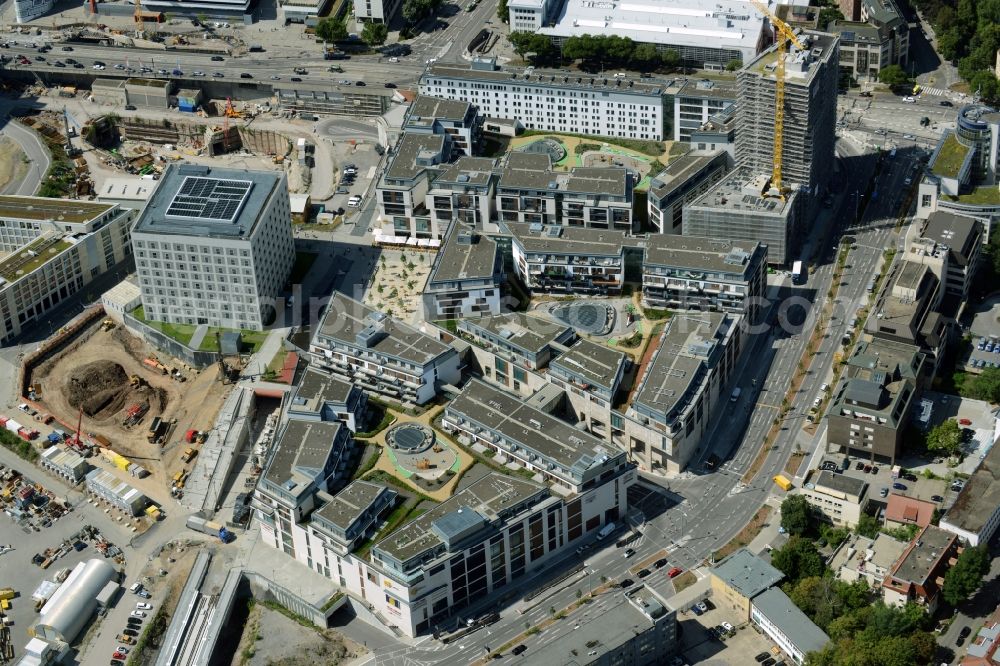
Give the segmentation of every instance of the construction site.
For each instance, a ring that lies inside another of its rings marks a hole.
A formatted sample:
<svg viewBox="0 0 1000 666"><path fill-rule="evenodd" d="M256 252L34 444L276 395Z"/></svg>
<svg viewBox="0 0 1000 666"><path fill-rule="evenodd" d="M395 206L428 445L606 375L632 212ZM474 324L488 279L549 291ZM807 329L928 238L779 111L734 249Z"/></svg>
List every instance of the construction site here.
<svg viewBox="0 0 1000 666"><path fill-rule="evenodd" d="M77 331L64 333L72 338L59 349L26 368L27 395L38 408L56 419L66 431L66 441L113 451L124 460L133 461L150 473L150 477L129 481L145 492L154 489L153 496L163 496L166 488L181 486L205 432L211 429L229 389L222 381L217 364L200 371L172 363L156 350L121 327L97 318Z"/></svg>

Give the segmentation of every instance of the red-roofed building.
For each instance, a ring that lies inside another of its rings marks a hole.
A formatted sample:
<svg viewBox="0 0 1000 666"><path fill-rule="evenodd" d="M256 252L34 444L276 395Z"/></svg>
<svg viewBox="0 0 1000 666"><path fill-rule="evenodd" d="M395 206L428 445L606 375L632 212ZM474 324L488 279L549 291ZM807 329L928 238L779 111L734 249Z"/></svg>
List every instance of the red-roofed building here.
<svg viewBox="0 0 1000 666"><path fill-rule="evenodd" d="M887 528L892 528L910 525L916 525L922 529L931 523L936 505L934 503L898 494L890 494L885 512L885 524Z"/></svg>
<svg viewBox="0 0 1000 666"><path fill-rule="evenodd" d="M921 530L892 567L882 584L884 601L890 605L902 606L909 602L914 602L925 607L929 614L935 611L946 571L953 565L961 551L956 536L930 524Z"/></svg>
<svg viewBox="0 0 1000 666"><path fill-rule="evenodd" d="M1000 606L991 615L968 646L966 655L961 662L961 666L1000 666L1000 657L997 653L997 649L1000 644Z"/></svg>

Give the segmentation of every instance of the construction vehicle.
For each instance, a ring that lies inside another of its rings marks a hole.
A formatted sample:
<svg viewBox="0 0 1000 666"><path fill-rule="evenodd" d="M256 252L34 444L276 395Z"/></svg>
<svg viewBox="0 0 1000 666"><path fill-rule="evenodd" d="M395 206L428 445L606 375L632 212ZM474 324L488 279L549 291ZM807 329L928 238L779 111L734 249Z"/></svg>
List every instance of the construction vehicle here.
<svg viewBox="0 0 1000 666"><path fill-rule="evenodd" d="M130 375L129 380L130 386L134 388L140 388L146 384L145 380L141 377L137 375Z"/></svg>
<svg viewBox="0 0 1000 666"><path fill-rule="evenodd" d="M154 356L151 356L144 359L143 363L149 367L154 369L158 371L162 374L168 374L168 368L163 364Z"/></svg>
<svg viewBox="0 0 1000 666"><path fill-rule="evenodd" d="M230 543L236 536L220 523L206 519L196 515L192 515L187 520L186 526L190 529L206 534L218 537L222 543Z"/></svg>
<svg viewBox="0 0 1000 666"><path fill-rule="evenodd" d="M107 318L102 321L101 328L102 331L110 331L114 329L117 325L115 321L109 318Z"/></svg>
<svg viewBox="0 0 1000 666"><path fill-rule="evenodd" d="M41 398L42 392L41 385L36 383L28 386L28 395L29 399L37 401Z"/></svg>
<svg viewBox="0 0 1000 666"><path fill-rule="evenodd" d="M151 421L147 435L147 439L150 443L154 443L157 437L159 436L161 427L163 422L160 416L156 416Z"/></svg>
<svg viewBox="0 0 1000 666"><path fill-rule="evenodd" d="M776 196L784 199L785 191L782 180L783 138L783 126L785 111L785 69L788 41L792 42L794 46L802 50L806 48L793 32L792 28L777 17L759 0L750 0L755 8L769 19L776 32L775 37L777 44L777 58L775 72L775 114L773 144L773 166L770 187L766 187L764 194L768 196Z"/></svg>
<svg viewBox="0 0 1000 666"><path fill-rule="evenodd" d="M182 462L187 463L191 461L197 454L197 450L191 447L187 447L184 451L181 457Z"/></svg>
<svg viewBox="0 0 1000 666"><path fill-rule="evenodd" d="M216 331L215 336L216 340L219 366L222 377L223 384L235 383L239 378L240 372L239 367L230 366L225 360L225 356L222 351L221 336L220 332Z"/></svg>
<svg viewBox="0 0 1000 666"><path fill-rule="evenodd" d="M0 600L8 600L12 599L16 597L16 591L12 588L6 587L8 588L0 588Z"/></svg>
<svg viewBox="0 0 1000 666"><path fill-rule="evenodd" d="M189 475L189 471L185 469L177 472L173 475L172 480L172 485L176 488L180 489L184 487L185 482Z"/></svg>
<svg viewBox="0 0 1000 666"><path fill-rule="evenodd" d="M230 97L226 97L226 104L224 110L224 116L227 118L235 118L237 119L242 118L242 114L235 109L233 105Z"/></svg>

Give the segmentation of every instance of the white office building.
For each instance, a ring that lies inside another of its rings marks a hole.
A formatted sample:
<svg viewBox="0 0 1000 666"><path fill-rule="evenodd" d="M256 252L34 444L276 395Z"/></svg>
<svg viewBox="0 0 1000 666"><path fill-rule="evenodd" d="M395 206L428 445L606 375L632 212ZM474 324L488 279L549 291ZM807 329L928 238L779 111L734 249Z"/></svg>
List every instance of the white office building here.
<svg viewBox="0 0 1000 666"><path fill-rule="evenodd" d="M400 0L354 0L354 15L358 22L363 22L388 23L401 4Z"/></svg>
<svg viewBox="0 0 1000 666"><path fill-rule="evenodd" d="M288 189L284 174L219 168L186 164L169 166L137 222L132 237L146 320L184 324L203 324L233 329L262 330L275 316L275 299L280 295L295 259Z"/></svg>
<svg viewBox="0 0 1000 666"><path fill-rule="evenodd" d="M480 115L492 118L517 119L526 129L650 140L664 140L664 117L671 112L662 84L624 77L536 71L532 68L521 70L500 68L492 58L479 58L468 64L432 64L426 69L419 82L419 94L469 102L476 106Z"/></svg>
<svg viewBox="0 0 1000 666"><path fill-rule="evenodd" d="M6 346L35 322L43 321L46 313L127 258L132 252L129 236L136 212L115 205L38 197L0 196L0 251L7 254L0 262L0 346Z"/></svg>

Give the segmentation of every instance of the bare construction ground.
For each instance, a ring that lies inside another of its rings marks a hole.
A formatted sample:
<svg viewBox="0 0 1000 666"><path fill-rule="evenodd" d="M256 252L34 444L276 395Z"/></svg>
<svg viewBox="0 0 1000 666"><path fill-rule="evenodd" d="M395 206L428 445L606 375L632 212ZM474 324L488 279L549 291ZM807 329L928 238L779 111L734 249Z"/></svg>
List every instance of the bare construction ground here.
<svg viewBox="0 0 1000 666"><path fill-rule="evenodd" d="M156 355L164 364L171 365L171 360L119 326L112 331L97 331L76 348L72 348L40 364L32 374L32 381L41 387L41 400L45 410L74 429L82 406L82 432L101 435L110 440L112 449L124 456L133 459L152 473L146 482L155 481L161 488L170 486L169 477L180 468L178 459L186 445L181 442L187 429L208 430L212 428L228 389L218 379L218 367L212 366L203 371L183 370L187 382L178 382L141 363L147 356ZM150 421L157 416L167 421L177 420L163 447L149 443L146 437ZM125 410L134 403L149 403L149 409L141 421L130 428L122 425ZM134 375L141 380L137 387L129 380Z"/></svg>
<svg viewBox="0 0 1000 666"><path fill-rule="evenodd" d="M5 136L0 138L0 191L10 183L15 180L23 176L27 169L27 165L25 161L25 156L19 145L15 141Z"/></svg>
<svg viewBox="0 0 1000 666"><path fill-rule="evenodd" d="M309 666L322 663L326 666L336 666L347 663L367 651L361 646L356 644L333 630L320 630L315 627L300 624L281 613L259 603L254 603L248 616L238 648L232 662L232 666Z"/></svg>

